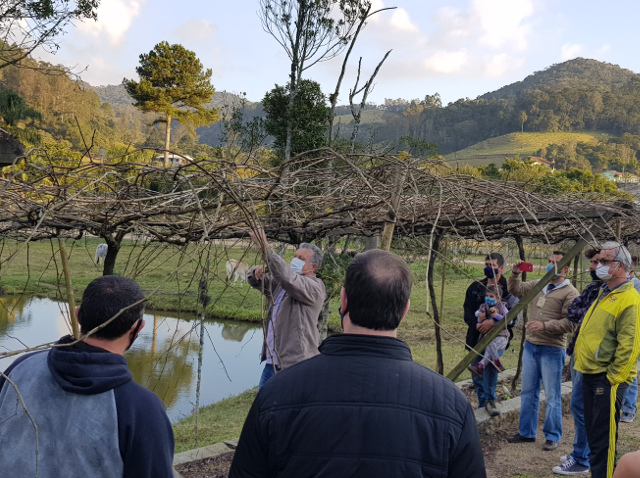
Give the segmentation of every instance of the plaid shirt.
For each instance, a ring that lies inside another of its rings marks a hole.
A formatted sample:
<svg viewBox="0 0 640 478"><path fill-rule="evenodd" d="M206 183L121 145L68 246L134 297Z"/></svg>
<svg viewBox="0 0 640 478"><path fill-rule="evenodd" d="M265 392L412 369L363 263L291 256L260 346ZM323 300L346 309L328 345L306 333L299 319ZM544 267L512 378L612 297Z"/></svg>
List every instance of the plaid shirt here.
<svg viewBox="0 0 640 478"><path fill-rule="evenodd" d="M591 305L597 297L599 291L604 285L606 288L606 282L594 281L585 287L581 295L574 300L567 310L567 318L572 322L576 323L580 326L585 315ZM580 327L578 327L571 340L567 348L567 354L572 355L576 341L580 331Z"/></svg>

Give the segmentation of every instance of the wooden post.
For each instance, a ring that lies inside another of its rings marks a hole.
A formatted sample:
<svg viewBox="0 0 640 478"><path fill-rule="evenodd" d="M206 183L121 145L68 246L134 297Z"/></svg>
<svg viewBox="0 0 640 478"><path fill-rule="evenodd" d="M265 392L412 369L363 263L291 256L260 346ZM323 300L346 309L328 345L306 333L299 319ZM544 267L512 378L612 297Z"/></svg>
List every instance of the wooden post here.
<svg viewBox="0 0 640 478"><path fill-rule="evenodd" d="M445 291L446 271L446 265L447 267L446 258L448 246L448 239L446 235L444 238L442 254L443 259L442 262L441 286L441 293L440 310L442 313L443 318L444 316L444 295Z"/></svg>
<svg viewBox="0 0 640 478"><path fill-rule="evenodd" d="M511 383L512 390L515 388L520 376L522 369L522 360L526 336L526 331L525 326L528 320L528 310L526 307L522 312L522 333L517 365L515 373ZM521 235L517 235L515 239L518 247L519 256L520 260L526 260L525 250ZM527 273L526 271L522 273L522 281L526 283Z"/></svg>
<svg viewBox="0 0 640 478"><path fill-rule="evenodd" d="M476 357L478 353L482 353L490 342L494 339L505 329L506 325L518 315L522 311L526 309L529 304L537 295L550 281L556 275L556 270L552 269L543 276L521 300L514 308L509 311L507 315L501 322L499 326L493 327L489 333L476 345L475 350L471 350L449 373L446 377L453 381L471 364ZM573 247L557 264L558 271L569 265L576 255L578 255L587 244L586 239L579 239Z"/></svg>
<svg viewBox="0 0 640 478"><path fill-rule="evenodd" d="M381 247L382 250L389 251L391 246L397 215L397 211L399 204L404 184L408 171L408 166L404 166L400 172L395 176L394 187L391 197L391 205L387 213L387 218L386 218L382 234Z"/></svg>
<svg viewBox="0 0 640 478"><path fill-rule="evenodd" d="M436 345L436 353L437 357L436 372L443 374L444 372L444 368L442 352L442 345L440 329L440 319L436 299L436 295L433 280L433 274L435 266L435 261L441 238L441 233L437 232L436 231L430 253L430 259L427 271L427 282L428 292L431 299L432 307L432 315L434 322Z"/></svg>
<svg viewBox="0 0 640 478"><path fill-rule="evenodd" d="M581 253L574 258L573 275L572 281L571 281L573 286L577 288L578 268L581 256Z"/></svg>
<svg viewBox="0 0 640 478"><path fill-rule="evenodd" d="M59 247L62 260L63 271L65 278L69 311L73 336L77 339L80 337L80 330L75 310L76 310L76 306L73 291L71 278L68 263L65 244L63 238L58 238Z"/></svg>

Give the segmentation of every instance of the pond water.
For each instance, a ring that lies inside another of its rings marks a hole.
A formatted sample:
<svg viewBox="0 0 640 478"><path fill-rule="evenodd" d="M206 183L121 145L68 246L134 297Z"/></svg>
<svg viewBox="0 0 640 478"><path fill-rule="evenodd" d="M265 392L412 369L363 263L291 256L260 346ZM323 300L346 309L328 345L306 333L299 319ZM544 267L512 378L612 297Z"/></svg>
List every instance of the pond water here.
<svg viewBox="0 0 640 478"><path fill-rule="evenodd" d="M196 394L200 322L192 315L172 313L148 312L144 317L146 324L132 348L125 354L135 381L158 394L165 404L172 423L191 414L196 402ZM238 394L257 385L263 367L259 363L259 355L262 343L262 331L259 325L233 321L206 320L205 325L200 406L205 406L230 396ZM70 333L67 304L46 299L22 297L0 297L0 353L19 350L58 340L62 336ZM0 357L0 370L6 369L16 357Z"/></svg>

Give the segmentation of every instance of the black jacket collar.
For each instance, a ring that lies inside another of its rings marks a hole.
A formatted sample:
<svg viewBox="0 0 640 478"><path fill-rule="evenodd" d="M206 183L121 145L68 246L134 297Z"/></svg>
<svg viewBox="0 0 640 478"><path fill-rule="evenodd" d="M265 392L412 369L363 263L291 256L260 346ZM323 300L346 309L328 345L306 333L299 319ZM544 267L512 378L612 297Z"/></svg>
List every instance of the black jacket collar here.
<svg viewBox="0 0 640 478"><path fill-rule="evenodd" d="M376 356L380 357L412 361L411 351L406 343L396 338L389 337L349 334L338 334L329 337L322 342L319 349L322 354L335 356L344 355Z"/></svg>

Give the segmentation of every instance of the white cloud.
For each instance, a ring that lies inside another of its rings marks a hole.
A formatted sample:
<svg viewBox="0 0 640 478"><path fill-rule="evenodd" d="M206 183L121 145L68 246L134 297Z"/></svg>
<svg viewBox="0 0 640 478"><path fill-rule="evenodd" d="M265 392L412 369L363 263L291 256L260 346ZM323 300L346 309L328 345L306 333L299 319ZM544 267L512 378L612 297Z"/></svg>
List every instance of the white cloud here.
<svg viewBox="0 0 640 478"><path fill-rule="evenodd" d="M444 74L454 73L460 71L467 61L467 50L460 50L451 52L447 51L440 51L435 53L424 61L424 65L427 70L437 73Z"/></svg>
<svg viewBox="0 0 640 478"><path fill-rule="evenodd" d="M98 20L80 22L77 26L78 32L80 36L87 36L99 39L102 41L106 38L112 46L122 46L126 34L129 30L135 17L139 15L142 5L147 0L110 0L102 3L98 11Z"/></svg>
<svg viewBox="0 0 640 478"><path fill-rule="evenodd" d="M521 58L513 58L505 53L501 53L493 56L486 64L484 74L485 77L502 77L507 73L522 66L525 61Z"/></svg>
<svg viewBox="0 0 640 478"><path fill-rule="evenodd" d="M582 45L576 44L566 44L561 47L561 57L562 61L566 61L575 58L579 56L583 49Z"/></svg>
<svg viewBox="0 0 640 478"><path fill-rule="evenodd" d="M195 41L204 41L211 37L217 32L217 28L212 22L195 19L191 19L179 26L174 32L177 37L182 41L186 42Z"/></svg>
<svg viewBox="0 0 640 478"><path fill-rule="evenodd" d="M527 46L527 38L531 30L528 25L523 24L524 20L532 15L534 11L533 6L530 0L472 0L471 9L471 15L481 26L484 31L480 41L484 44L494 48L500 48L504 46L513 45L516 50L524 50Z"/></svg>
<svg viewBox="0 0 640 478"><path fill-rule="evenodd" d="M390 22L391 26L397 29L410 32L420 32L417 26L411 22L409 15L406 10L400 8L393 11Z"/></svg>

